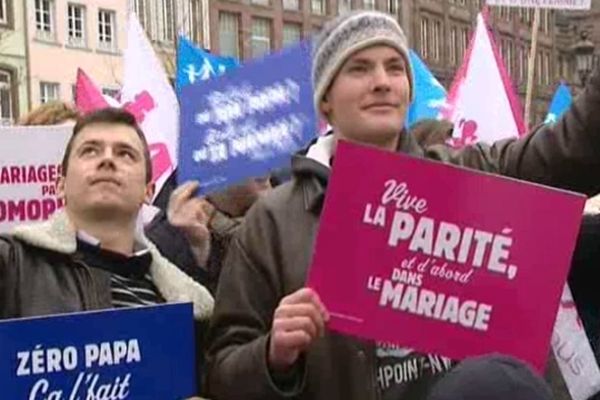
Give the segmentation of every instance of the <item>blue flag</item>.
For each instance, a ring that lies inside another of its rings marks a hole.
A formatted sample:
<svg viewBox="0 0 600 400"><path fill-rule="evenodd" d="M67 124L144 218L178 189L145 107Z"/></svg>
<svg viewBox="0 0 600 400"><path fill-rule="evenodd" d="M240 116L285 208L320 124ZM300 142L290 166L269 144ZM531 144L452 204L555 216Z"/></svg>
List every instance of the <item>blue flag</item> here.
<svg viewBox="0 0 600 400"><path fill-rule="evenodd" d="M190 41L181 35L179 38L177 53L177 63L176 86L178 92L185 86L198 83L220 75L229 70L237 67L239 64L237 60L231 57L220 57L207 52L197 47Z"/></svg>
<svg viewBox="0 0 600 400"><path fill-rule="evenodd" d="M561 83L558 87L555 93L553 98L546 118L544 123L551 124L557 122L565 111L569 108L572 102L572 96L568 87L565 83Z"/></svg>
<svg viewBox="0 0 600 400"><path fill-rule="evenodd" d="M191 397L196 393L196 372L194 344L194 325L192 305L187 303L80 313L0 321L0 385L3 399L180 399Z"/></svg>
<svg viewBox="0 0 600 400"><path fill-rule="evenodd" d="M410 127L415 123L422 119L437 119L440 112L441 108L445 102L447 94L444 88L431 72L425 64L413 50L410 50L410 61L414 78L414 100L410 106L407 115L407 126Z"/></svg>
<svg viewBox="0 0 600 400"><path fill-rule="evenodd" d="M254 60L231 72L202 84L183 87L180 93L180 128L178 181L197 180L201 183L200 192L205 194L223 189L252 177L264 176L274 169L289 165L291 155L309 142L315 135L317 126L312 97L310 43L301 43L259 60Z"/></svg>

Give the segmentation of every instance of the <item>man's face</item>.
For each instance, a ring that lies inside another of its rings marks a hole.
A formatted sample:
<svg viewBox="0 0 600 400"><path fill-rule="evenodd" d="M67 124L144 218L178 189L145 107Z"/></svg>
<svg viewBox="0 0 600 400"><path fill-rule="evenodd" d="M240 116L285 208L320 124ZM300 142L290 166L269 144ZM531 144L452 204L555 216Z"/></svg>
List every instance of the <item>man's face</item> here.
<svg viewBox="0 0 600 400"><path fill-rule="evenodd" d="M341 68L321 103L321 112L328 117L330 123L341 137L357 142L378 145L386 144L397 138L404 124L406 112L409 105L409 95L410 91L408 71L405 59L393 48L383 45L377 45L358 51L349 58Z"/></svg>
<svg viewBox="0 0 600 400"><path fill-rule="evenodd" d="M58 184L59 195L65 199L67 210L76 215L90 214L114 216L114 215L135 216L143 203L150 200L153 192L153 185L146 182L146 172L143 143L134 129L126 125L97 123L86 126L75 137L69 157L66 175L60 178Z"/></svg>

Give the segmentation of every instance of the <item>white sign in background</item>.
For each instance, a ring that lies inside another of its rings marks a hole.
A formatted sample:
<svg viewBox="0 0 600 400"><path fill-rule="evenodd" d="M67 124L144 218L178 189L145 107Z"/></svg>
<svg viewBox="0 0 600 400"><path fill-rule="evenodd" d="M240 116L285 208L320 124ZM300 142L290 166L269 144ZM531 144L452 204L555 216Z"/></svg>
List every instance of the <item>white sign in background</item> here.
<svg viewBox="0 0 600 400"><path fill-rule="evenodd" d="M62 205L55 193L56 178L60 175L60 166L65 148L72 131L72 126L67 125L55 126L15 127L0 128L0 232L6 232L13 226L24 223L39 222L47 218Z"/></svg>
<svg viewBox="0 0 600 400"><path fill-rule="evenodd" d="M537 7L542 8L563 9L570 10L589 10L591 6L591 0L487 0L487 5L517 7L526 7L533 8Z"/></svg>

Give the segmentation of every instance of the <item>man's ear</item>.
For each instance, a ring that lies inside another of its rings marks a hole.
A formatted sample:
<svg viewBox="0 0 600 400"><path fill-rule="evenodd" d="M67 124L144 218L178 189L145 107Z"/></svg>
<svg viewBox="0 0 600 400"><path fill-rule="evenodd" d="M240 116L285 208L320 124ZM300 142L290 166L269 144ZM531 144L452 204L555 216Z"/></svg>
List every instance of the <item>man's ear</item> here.
<svg viewBox="0 0 600 400"><path fill-rule="evenodd" d="M152 182L151 182L146 185L144 199L144 203L149 204L151 205L155 190L155 184Z"/></svg>
<svg viewBox="0 0 600 400"><path fill-rule="evenodd" d="M330 115L332 107L327 94L325 94L319 104L319 111L322 116L329 122L330 122Z"/></svg>
<svg viewBox="0 0 600 400"><path fill-rule="evenodd" d="M61 175L57 179L55 184L56 190L56 196L64 202L66 202L65 195L65 177Z"/></svg>

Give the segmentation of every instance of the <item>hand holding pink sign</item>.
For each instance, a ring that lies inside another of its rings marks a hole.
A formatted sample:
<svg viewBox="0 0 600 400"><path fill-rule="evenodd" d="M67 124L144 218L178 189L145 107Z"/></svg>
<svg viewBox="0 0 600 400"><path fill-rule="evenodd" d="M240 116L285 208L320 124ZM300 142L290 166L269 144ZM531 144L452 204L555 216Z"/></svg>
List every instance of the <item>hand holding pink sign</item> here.
<svg viewBox="0 0 600 400"><path fill-rule="evenodd" d="M329 318L327 311L315 291L308 288L303 288L283 298L275 311L272 326L269 345L269 365L271 369L282 372L290 368L298 359L301 353L307 350L314 341L324 333L325 325Z"/></svg>
<svg viewBox="0 0 600 400"><path fill-rule="evenodd" d="M318 293L332 316L329 326L336 331L438 354L456 359L494 352L506 353L522 359L541 369L545 363L559 299L565 280L584 202L583 196L482 173L346 143L340 141L321 221L309 283Z"/></svg>

